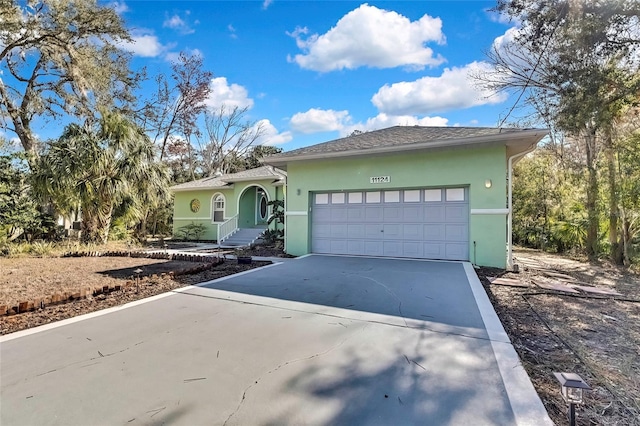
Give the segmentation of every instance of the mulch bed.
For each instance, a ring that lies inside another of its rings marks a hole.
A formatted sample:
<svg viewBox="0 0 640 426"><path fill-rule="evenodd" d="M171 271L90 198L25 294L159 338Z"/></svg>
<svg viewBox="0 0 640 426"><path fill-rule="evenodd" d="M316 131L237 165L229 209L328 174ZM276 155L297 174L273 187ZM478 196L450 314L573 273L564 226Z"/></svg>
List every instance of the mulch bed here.
<svg viewBox="0 0 640 426"><path fill-rule="evenodd" d="M47 269L50 273L61 267L68 273L71 268L68 263L84 261L85 267L88 263L94 267L86 269L83 275L75 274L74 278L93 282L108 283L118 283L122 287L117 291L112 291L65 303L52 305L19 314L0 316L0 334L6 334L115 306L152 296L183 287L223 277L270 264L270 262L255 262L245 265L229 260L221 264L197 273L177 276L161 275L163 271L182 270L186 267L192 268L205 265L191 262L161 261L154 259L110 258L99 257L98 258L48 259L0 259L4 261L22 261L35 262L41 273L39 278L43 281L42 275L46 276ZM148 277L140 282L139 287L131 283L129 271L141 266ZM9 284L3 283L2 294L5 299L16 298L15 294L11 296L9 287L23 287L23 283L16 280ZM104 267L115 264L121 267L109 270Z"/></svg>

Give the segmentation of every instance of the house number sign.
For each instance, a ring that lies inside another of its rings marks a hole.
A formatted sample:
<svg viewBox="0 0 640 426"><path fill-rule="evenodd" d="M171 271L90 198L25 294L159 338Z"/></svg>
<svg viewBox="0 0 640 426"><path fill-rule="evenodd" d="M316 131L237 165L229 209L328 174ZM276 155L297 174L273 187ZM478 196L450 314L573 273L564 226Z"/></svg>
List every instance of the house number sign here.
<svg viewBox="0 0 640 426"><path fill-rule="evenodd" d="M390 176L378 176L374 177L370 177L370 183L372 184L389 183L392 181L391 180Z"/></svg>

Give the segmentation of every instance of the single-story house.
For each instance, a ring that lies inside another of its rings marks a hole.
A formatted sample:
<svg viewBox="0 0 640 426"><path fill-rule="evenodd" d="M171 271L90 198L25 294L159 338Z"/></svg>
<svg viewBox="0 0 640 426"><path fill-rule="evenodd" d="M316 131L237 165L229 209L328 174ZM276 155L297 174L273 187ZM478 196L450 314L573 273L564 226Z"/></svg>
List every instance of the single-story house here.
<svg viewBox="0 0 640 426"><path fill-rule="evenodd" d="M511 176L513 163L536 147L537 143L549 132L545 129L505 129L497 128L398 126L351 136L294 150L266 158L263 162L286 171L286 203L285 250L294 256L315 253L454 260L467 260L479 265L503 268L511 264Z"/></svg>
<svg viewBox="0 0 640 426"><path fill-rule="evenodd" d="M549 133L547 129L504 129L498 128L398 126L350 136L264 158L264 167L240 173L186 183L175 187L174 229L196 220L208 226L206 239L217 239L221 222L238 217L237 227L256 226L265 220L261 210L262 196L268 200L285 197L285 252L294 255L313 253L470 261L478 265L500 267L511 266L511 176L513 163L535 148L538 142ZM222 195L224 207L215 202ZM202 202L194 212L194 201Z"/></svg>
<svg viewBox="0 0 640 426"><path fill-rule="evenodd" d="M247 228L266 229L268 219L272 210L268 203L273 200L283 200L286 173L271 166L264 166L236 173L204 178L170 187L174 197L173 233L177 236L184 227L193 224L203 224L206 232L199 239L222 241L240 229Z"/></svg>

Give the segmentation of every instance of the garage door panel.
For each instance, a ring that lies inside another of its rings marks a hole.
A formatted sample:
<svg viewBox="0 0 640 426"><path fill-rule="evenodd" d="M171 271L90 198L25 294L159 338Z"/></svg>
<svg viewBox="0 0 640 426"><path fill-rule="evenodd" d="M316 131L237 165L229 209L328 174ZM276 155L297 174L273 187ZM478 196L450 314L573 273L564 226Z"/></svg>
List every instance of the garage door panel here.
<svg viewBox="0 0 640 426"><path fill-rule="evenodd" d="M445 248L445 252L446 256L445 259L455 260L462 259L466 259L468 256L468 245L465 241L465 243L446 243Z"/></svg>
<svg viewBox="0 0 640 426"><path fill-rule="evenodd" d="M382 237L382 226L379 224L366 224L365 227L365 238L370 239L381 239Z"/></svg>
<svg viewBox="0 0 640 426"><path fill-rule="evenodd" d="M328 239L320 238L316 238L313 240L312 247L312 251L318 253L331 253L331 247L330 240Z"/></svg>
<svg viewBox="0 0 640 426"><path fill-rule="evenodd" d="M348 208L347 206L347 218L349 222L362 222L364 219L364 207L360 206L354 207L349 206Z"/></svg>
<svg viewBox="0 0 640 426"><path fill-rule="evenodd" d="M379 241L365 241L364 244L364 253L365 255L376 256L381 256L383 255L382 248L382 241L378 240Z"/></svg>
<svg viewBox="0 0 640 426"><path fill-rule="evenodd" d="M403 220L406 224L406 222L422 222L422 206L418 205L405 205L402 210L403 212Z"/></svg>
<svg viewBox="0 0 640 426"><path fill-rule="evenodd" d="M423 240L423 234L422 229L423 225L419 224L403 224L402 229L403 233L402 234L402 239L407 240Z"/></svg>
<svg viewBox="0 0 640 426"><path fill-rule="evenodd" d="M417 241L411 242L403 242L403 256L406 257L419 258L423 257L421 247L421 243Z"/></svg>
<svg viewBox="0 0 640 426"><path fill-rule="evenodd" d="M312 252L320 253L460 260L466 260L469 256L469 224L468 195L465 188L463 197L445 196L446 191L442 189L412 189L387 191L374 196L366 196L373 191L327 192L320 199L319 204L315 204L317 197L313 198L311 231L312 235Z"/></svg>
<svg viewBox="0 0 640 426"><path fill-rule="evenodd" d="M445 210L444 205L425 205L424 208L423 222L445 222Z"/></svg>
<svg viewBox="0 0 640 426"><path fill-rule="evenodd" d="M329 224L314 224L312 228L312 232L315 237L322 238L326 238L330 237L331 233L331 225Z"/></svg>
<svg viewBox="0 0 640 426"><path fill-rule="evenodd" d="M382 228L383 230L383 237L386 241L391 239L396 240L402 239L402 224L391 224L385 223Z"/></svg>
<svg viewBox="0 0 640 426"><path fill-rule="evenodd" d="M380 208L380 204L375 206L366 206L365 209L365 222L381 222L382 220L382 209Z"/></svg>
<svg viewBox="0 0 640 426"><path fill-rule="evenodd" d="M398 241L383 241L383 256L395 257L399 257L403 256L403 246L402 242Z"/></svg>
<svg viewBox="0 0 640 426"><path fill-rule="evenodd" d="M402 209L399 207L383 207L383 221L386 222L401 222L402 220Z"/></svg>
<svg viewBox="0 0 640 426"><path fill-rule="evenodd" d="M443 245L442 243L435 242L423 242L423 256L427 258L442 259L444 254Z"/></svg>
<svg viewBox="0 0 640 426"><path fill-rule="evenodd" d="M352 239L361 239L365 237L365 226L362 224L348 224L347 227L347 238Z"/></svg>
<svg viewBox="0 0 640 426"><path fill-rule="evenodd" d="M449 205L445 207L445 213L448 223L455 222L464 223L468 223L468 210L466 205Z"/></svg>
<svg viewBox="0 0 640 426"><path fill-rule="evenodd" d="M341 206L337 207L338 206L334 206L331 210L330 219L333 222L345 222L347 219L347 210Z"/></svg>
<svg viewBox="0 0 640 426"><path fill-rule="evenodd" d="M364 241L360 240L348 240L347 245L347 254L356 255L363 255L364 253Z"/></svg>
<svg viewBox="0 0 640 426"><path fill-rule="evenodd" d="M348 238L347 237L347 224L332 224L331 227L330 234L331 238L344 239Z"/></svg>
<svg viewBox="0 0 640 426"><path fill-rule="evenodd" d="M468 235L467 224L447 224L445 227L445 236L444 240L449 241L462 242L466 242L468 238L467 235Z"/></svg>
<svg viewBox="0 0 640 426"><path fill-rule="evenodd" d="M423 227L423 239L428 240L440 241L445 239L445 228L444 224L424 224Z"/></svg>
<svg viewBox="0 0 640 426"><path fill-rule="evenodd" d="M313 221L316 223L327 223L331 221L331 210L330 208L322 207L315 207L313 210Z"/></svg>

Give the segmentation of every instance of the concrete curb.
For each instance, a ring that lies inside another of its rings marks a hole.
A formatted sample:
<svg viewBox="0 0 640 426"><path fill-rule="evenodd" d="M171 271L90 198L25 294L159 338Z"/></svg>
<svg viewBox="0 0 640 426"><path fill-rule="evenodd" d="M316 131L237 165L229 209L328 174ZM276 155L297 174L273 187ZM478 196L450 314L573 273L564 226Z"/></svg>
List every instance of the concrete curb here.
<svg viewBox="0 0 640 426"><path fill-rule="evenodd" d="M467 262L462 262L466 274L483 321L485 325L498 366L517 425L527 426L554 425L522 364L491 303L471 264Z"/></svg>

